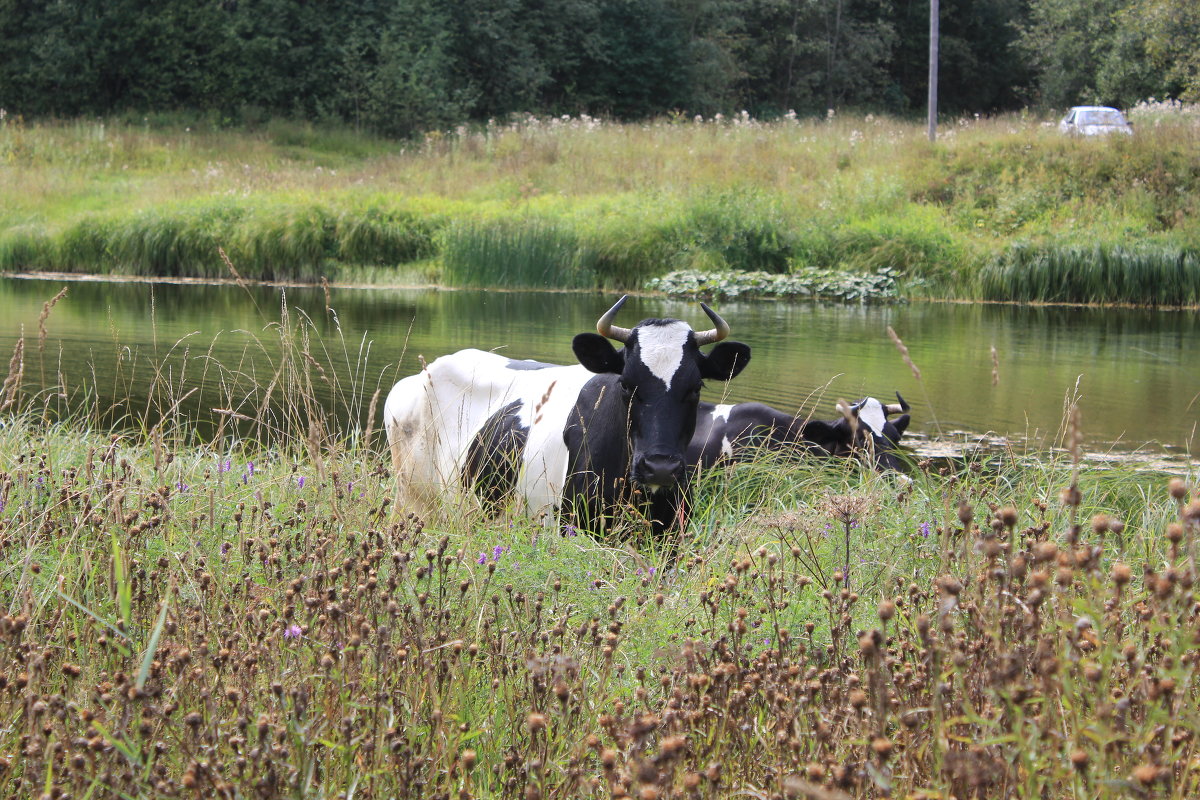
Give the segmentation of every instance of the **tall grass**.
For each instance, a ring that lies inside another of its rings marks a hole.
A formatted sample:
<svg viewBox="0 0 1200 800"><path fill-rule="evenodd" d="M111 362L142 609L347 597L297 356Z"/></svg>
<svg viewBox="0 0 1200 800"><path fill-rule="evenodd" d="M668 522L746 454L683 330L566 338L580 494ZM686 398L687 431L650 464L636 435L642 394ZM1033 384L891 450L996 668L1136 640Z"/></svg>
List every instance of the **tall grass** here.
<svg viewBox="0 0 1200 800"><path fill-rule="evenodd" d="M1066 247L1020 245L1012 247L987 265L979 274L979 292L986 299L1082 303L1115 303L1132 302L1148 305L1183 306L1200 304L1200 255L1196 251L1167 245Z"/></svg>
<svg viewBox="0 0 1200 800"><path fill-rule="evenodd" d="M573 232L551 221L525 218L459 222L448 226L442 234L441 247L444 279L452 285L482 287L493 286L519 288L576 288L594 285L595 277L590 255Z"/></svg>
<svg viewBox="0 0 1200 800"><path fill-rule="evenodd" d="M1137 136L1101 141L1067 140L1029 116L964 121L944 129L935 147L924 140L919 125L868 116L764 123L743 118L619 126L589 118L544 120L529 117L407 142L387 142L343 131L276 123L251 131L166 128L111 120L29 124L10 118L0 125L0 199L0 268L204 275L220 274L212 243L216 242L252 277L333 277L342 266L388 268L415 261L438 261L453 247L444 281L483 280L490 268L467 267L468 251L505 253L514 263L491 270L496 274L546 275L546 259L557 260L567 272L544 281L559 286L595 285L628 288L674 269L789 271L812 266L872 272L885 266L924 283L929 295L973 296L983 268L1005 259L1013 243L1035 241L1046 252L1072 253L1085 241L1110 254L1145 239L1167 248L1195 249L1200 181L1190 163L1200 137L1192 115L1178 114L1138 128ZM1121 302L1161 303L1157 288L1134 274L1121 280ZM1104 269L1120 269L1124 255Z"/></svg>

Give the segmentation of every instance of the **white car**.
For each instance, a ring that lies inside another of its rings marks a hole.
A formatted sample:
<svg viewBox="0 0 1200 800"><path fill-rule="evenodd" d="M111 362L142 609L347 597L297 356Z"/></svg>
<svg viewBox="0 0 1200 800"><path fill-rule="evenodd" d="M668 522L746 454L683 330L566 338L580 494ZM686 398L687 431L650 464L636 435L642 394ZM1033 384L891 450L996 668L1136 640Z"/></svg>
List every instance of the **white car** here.
<svg viewBox="0 0 1200 800"><path fill-rule="evenodd" d="M1095 106L1078 106L1070 109L1069 113L1059 124L1060 131L1069 134L1088 136L1106 135L1112 133L1132 134L1132 127L1120 110L1111 107Z"/></svg>

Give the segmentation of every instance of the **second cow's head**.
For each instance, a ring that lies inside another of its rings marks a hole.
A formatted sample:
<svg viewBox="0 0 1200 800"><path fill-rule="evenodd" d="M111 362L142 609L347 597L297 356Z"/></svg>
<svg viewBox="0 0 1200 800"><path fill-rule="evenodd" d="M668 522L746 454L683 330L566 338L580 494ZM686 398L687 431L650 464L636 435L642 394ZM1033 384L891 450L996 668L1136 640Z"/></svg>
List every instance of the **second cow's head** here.
<svg viewBox="0 0 1200 800"><path fill-rule="evenodd" d="M700 304L715 327L705 331L693 331L685 321L673 319L645 319L629 330L612 324L627 297L623 297L597 321L597 334L585 333L575 336L572 347L581 364L594 373L620 376L615 383L628 417L622 421L627 427L630 444L630 480L653 493L682 483L685 473L684 457L696 424L697 408L704 379L726 381L738 375L750 360L750 346L739 342L726 341L730 326L704 303ZM700 347L718 342L706 355ZM625 344L621 350L616 349L609 339Z"/></svg>

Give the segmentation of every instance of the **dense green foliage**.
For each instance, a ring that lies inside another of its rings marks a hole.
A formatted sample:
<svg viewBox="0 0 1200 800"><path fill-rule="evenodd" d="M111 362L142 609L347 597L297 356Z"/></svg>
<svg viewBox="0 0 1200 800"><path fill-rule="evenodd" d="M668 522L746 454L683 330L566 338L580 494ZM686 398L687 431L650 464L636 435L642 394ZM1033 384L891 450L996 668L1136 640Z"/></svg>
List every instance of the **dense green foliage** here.
<svg viewBox="0 0 1200 800"><path fill-rule="evenodd" d="M713 115L748 109L757 116L819 113L849 107L894 113L921 111L926 97L928 5L899 0L406 0L307 3L296 0L164 0L156 3L38 0L0 3L0 108L29 117L124 113L155 118L163 112L192 112L218 124L257 124L274 116L351 124L389 135L406 135L517 112L609 115L628 120L672 113ZM1200 24L1189 0L946 0L941 3L941 109L953 113L998 111L1040 102L1058 106L1097 100L1128 105L1147 96L1167 97L1200 91Z"/></svg>
<svg viewBox="0 0 1200 800"><path fill-rule="evenodd" d="M1200 141L1197 106L1142 103L1133 111L1137 135L1100 140L1073 139L1027 115L959 121L930 146L920 125L867 115L765 123L743 115L720 121L665 120L639 124L603 123L593 118L536 118L437 135L406 146L346 130L275 122L262 131L159 131L117 122L52 124L4 120L0 131L0 269L122 274L264 279L414 281L466 286L637 288L674 270L763 272L832 295L885 269L897 283L887 293L1023 299L1079 299L1152 304L1193 302L1196 256L1200 244L1200 169L1193 154ZM1049 289L1030 291L1025 266L1033 253L1060 265L1103 252L1107 271L1131 271L1124 278L1105 277L1103 291L1073 283L1080 270L1049 278ZM1174 263L1170 287L1147 264ZM825 282L820 270L835 270L852 276Z"/></svg>

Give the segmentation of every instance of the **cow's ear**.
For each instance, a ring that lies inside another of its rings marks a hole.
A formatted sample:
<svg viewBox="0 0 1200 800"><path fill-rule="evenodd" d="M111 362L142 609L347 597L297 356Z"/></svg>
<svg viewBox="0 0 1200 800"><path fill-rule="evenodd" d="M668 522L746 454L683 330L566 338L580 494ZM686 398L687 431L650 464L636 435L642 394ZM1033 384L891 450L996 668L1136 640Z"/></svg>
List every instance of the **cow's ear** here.
<svg viewBox="0 0 1200 800"><path fill-rule="evenodd" d="M574 353L581 364L591 372L599 374L621 374L624 368L624 358L623 351L617 351L608 339L596 333L580 333L574 337L572 345Z"/></svg>
<svg viewBox="0 0 1200 800"><path fill-rule="evenodd" d="M904 434L910 422L910 414L904 414L892 421L898 433L897 442Z"/></svg>
<svg viewBox="0 0 1200 800"><path fill-rule="evenodd" d="M748 345L739 342L727 341L716 345L701 361L701 374L703 378L724 381L736 377L749 362L751 349Z"/></svg>
<svg viewBox="0 0 1200 800"><path fill-rule="evenodd" d="M828 450L833 450L840 439L848 443L848 433L839 430L836 424L820 420L810 420L804 424L802 431L802 437L805 441L814 443Z"/></svg>

